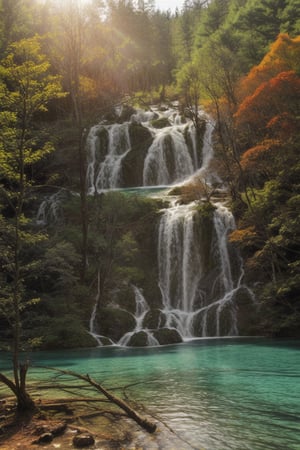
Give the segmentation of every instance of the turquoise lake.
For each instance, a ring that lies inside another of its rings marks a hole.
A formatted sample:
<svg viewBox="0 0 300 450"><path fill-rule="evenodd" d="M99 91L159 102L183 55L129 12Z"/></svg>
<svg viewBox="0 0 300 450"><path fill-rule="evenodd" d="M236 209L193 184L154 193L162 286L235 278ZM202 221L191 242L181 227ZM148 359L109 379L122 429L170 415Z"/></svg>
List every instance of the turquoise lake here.
<svg viewBox="0 0 300 450"><path fill-rule="evenodd" d="M174 431L184 444L181 448L190 448L210 450L225 450L229 449L244 450L300 450L300 341L282 340L229 338L231 339L204 339L178 345L154 348L123 348L117 347L88 349L59 352L38 352L28 355L33 363L68 369L90 375L108 388L127 385L126 391L130 398L146 407L147 413L154 416ZM31 380L48 376L39 369L33 367L30 371ZM9 355L1 353L0 371L9 368ZM158 448L170 448L167 444Z"/></svg>

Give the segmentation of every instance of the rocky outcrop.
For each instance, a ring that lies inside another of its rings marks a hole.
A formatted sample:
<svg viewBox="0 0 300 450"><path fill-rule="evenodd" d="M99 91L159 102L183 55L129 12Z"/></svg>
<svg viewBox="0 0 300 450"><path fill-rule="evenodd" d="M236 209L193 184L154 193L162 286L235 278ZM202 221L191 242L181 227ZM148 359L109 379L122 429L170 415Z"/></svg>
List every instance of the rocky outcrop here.
<svg viewBox="0 0 300 450"><path fill-rule="evenodd" d="M97 321L101 324L99 334L103 335L109 338L114 342L118 342L126 333L132 331L135 327L135 320L132 314L125 310L114 307L108 307L106 308L100 308L97 314Z"/></svg>
<svg viewBox="0 0 300 450"><path fill-rule="evenodd" d="M153 333L154 336L158 341L160 345L174 344L183 342L182 341L182 339L180 335L176 329L163 328L156 330Z"/></svg>
<svg viewBox="0 0 300 450"><path fill-rule="evenodd" d="M130 150L123 160L122 167L122 178L124 187L141 186L143 185L143 175L144 161L147 155L148 149L151 145L153 138L149 130L140 124L136 123L131 123L129 127L129 131L131 147Z"/></svg>

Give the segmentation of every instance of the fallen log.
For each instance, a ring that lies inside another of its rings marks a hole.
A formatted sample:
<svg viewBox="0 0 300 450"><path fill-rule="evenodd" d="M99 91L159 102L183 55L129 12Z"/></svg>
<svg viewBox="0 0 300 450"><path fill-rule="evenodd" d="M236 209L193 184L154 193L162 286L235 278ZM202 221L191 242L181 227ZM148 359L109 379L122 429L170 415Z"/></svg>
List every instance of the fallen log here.
<svg viewBox="0 0 300 450"><path fill-rule="evenodd" d="M107 390L88 375L83 375L69 370L57 369L58 368L35 366L45 369L57 371L64 374L69 375L82 380L88 383L102 393L112 402L114 403L126 412L128 416L134 420L147 431L151 433L155 432L157 427L155 423L147 418L143 417L138 413L130 406L123 400L117 397Z"/></svg>

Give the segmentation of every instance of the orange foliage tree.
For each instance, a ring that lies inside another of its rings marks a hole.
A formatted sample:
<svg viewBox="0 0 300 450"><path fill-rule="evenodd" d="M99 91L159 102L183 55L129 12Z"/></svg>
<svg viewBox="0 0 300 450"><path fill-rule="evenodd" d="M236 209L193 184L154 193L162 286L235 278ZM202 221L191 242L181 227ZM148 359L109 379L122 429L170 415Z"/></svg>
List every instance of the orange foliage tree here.
<svg viewBox="0 0 300 450"><path fill-rule="evenodd" d="M248 95L241 103L235 115L237 127L243 129L250 143L255 143L260 139L268 134L267 126L273 122L275 117L284 114L286 116L297 117L299 110L300 86L300 77L293 71L279 73L275 76L259 85L252 94Z"/></svg>
<svg viewBox="0 0 300 450"><path fill-rule="evenodd" d="M280 141L272 139L267 139L249 149L242 155L241 162L241 166L248 179L248 184L256 184L261 179L265 180L271 178L271 174L273 171L273 166L277 164L278 159L280 159L280 152L281 148ZM252 180L255 183L251 183Z"/></svg>
<svg viewBox="0 0 300 450"><path fill-rule="evenodd" d="M249 95L253 94L256 89L263 83L269 80L282 72L295 71L298 75L300 72L300 36L293 39L286 34L279 34L278 38L271 46L269 51L262 60L259 65L253 67L247 75L239 81L237 91L238 100L241 102Z"/></svg>
<svg viewBox="0 0 300 450"><path fill-rule="evenodd" d="M230 240L241 247L246 252L246 267L259 278L263 266L274 286L283 286L287 282L283 275L290 270L290 261L297 261L298 250L295 246L295 236L298 236L297 223L289 204L295 203L298 197L298 178L300 167L298 163L299 141L300 97L300 36L292 40L286 35L280 35L259 65L253 68L239 84L239 103L234 116L234 123L240 151L240 164L242 171L243 183L237 180L243 188L241 195L244 199L248 187L247 202L249 208L245 208L239 216L238 230L232 233ZM296 286L296 279L292 281Z"/></svg>

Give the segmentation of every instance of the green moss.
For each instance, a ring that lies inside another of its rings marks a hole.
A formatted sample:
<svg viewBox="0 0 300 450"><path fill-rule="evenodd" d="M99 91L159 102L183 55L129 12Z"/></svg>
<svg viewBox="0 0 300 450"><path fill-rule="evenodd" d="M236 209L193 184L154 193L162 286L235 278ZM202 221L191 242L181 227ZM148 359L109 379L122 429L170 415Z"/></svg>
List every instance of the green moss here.
<svg viewBox="0 0 300 450"><path fill-rule="evenodd" d="M211 247L212 249L213 232L214 228L213 223L213 215L216 207L209 202L205 202L196 206L197 213L195 216L195 226L198 231L196 237L195 245L198 245L201 250L203 265L205 268L207 273L214 268L215 262L212 258Z"/></svg>
<svg viewBox="0 0 300 450"><path fill-rule="evenodd" d="M177 331L178 330L166 328L162 328L154 331L153 334L160 344L160 345L164 345L180 343L182 342L182 338Z"/></svg>
<svg viewBox="0 0 300 450"><path fill-rule="evenodd" d="M115 342L118 342L121 337L128 332L133 330L135 327L135 320L132 314L122 309L114 308L100 308L97 315L97 322L102 324L98 332L98 333L107 337L111 339Z"/></svg>
<svg viewBox="0 0 300 450"><path fill-rule="evenodd" d="M197 210L202 221L207 220L205 219L212 220L214 212L215 212L216 208L211 202L200 202L196 207Z"/></svg>
<svg viewBox="0 0 300 450"><path fill-rule="evenodd" d="M182 194L183 188L182 186L177 186L175 187L170 190L168 195L173 196L180 196Z"/></svg>
<svg viewBox="0 0 300 450"><path fill-rule="evenodd" d="M171 126L171 124L167 118L158 118L160 119L155 119L151 121L151 125L155 128L160 129Z"/></svg>
<svg viewBox="0 0 300 450"><path fill-rule="evenodd" d="M147 312L143 322L145 328L152 329L156 329L160 327L158 326L164 326L165 324L165 318L163 324L162 322L162 315L160 310L158 309L154 309L152 310Z"/></svg>
<svg viewBox="0 0 300 450"><path fill-rule="evenodd" d="M140 332L133 334L133 335L130 339L128 346L137 347L142 347L147 346L148 340L147 334L143 331L140 331Z"/></svg>

